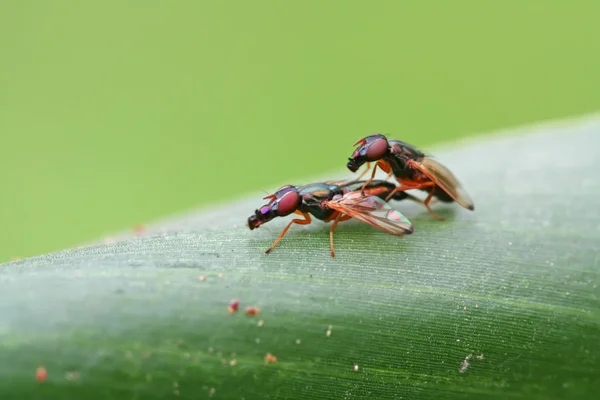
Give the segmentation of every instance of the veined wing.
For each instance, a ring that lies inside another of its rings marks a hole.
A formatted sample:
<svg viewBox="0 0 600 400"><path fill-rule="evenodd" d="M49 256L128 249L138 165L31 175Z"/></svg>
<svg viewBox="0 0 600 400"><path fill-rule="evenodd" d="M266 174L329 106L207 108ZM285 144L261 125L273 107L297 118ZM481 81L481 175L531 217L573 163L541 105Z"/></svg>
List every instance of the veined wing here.
<svg viewBox="0 0 600 400"><path fill-rule="evenodd" d="M350 192L343 196L339 196L330 201L327 201L325 205L330 208L385 231L391 234L400 236L413 233L414 228L411 222L402 214L390 206L383 200L375 196L363 195L359 192Z"/></svg>
<svg viewBox="0 0 600 400"><path fill-rule="evenodd" d="M420 161L411 160L406 163L417 169L427 176L440 187L460 205L470 210L474 210L474 205L472 199L464 189L461 184L449 169L433 158L429 157L425 157Z"/></svg>

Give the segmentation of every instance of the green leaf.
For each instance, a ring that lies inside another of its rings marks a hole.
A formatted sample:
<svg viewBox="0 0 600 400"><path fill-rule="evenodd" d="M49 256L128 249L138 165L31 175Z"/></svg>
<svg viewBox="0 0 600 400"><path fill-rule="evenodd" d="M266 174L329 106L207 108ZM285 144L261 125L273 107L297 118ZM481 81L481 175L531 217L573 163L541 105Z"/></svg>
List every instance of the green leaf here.
<svg viewBox="0 0 600 400"><path fill-rule="evenodd" d="M341 223L335 233L336 259L329 257L329 226L318 222L306 227L294 226L270 255L262 254L288 222L285 218L249 232L244 220L262 203L263 194L158 224L141 237L122 236L114 243L100 244L0 265L0 377L0 399L180 398L185 399L316 399L593 398L600 388L600 243L599 178L600 118L551 124L436 151L434 155L458 175L475 202L475 213L451 204L434 207L448 221L437 222L421 207L410 202L392 203L415 223L415 233L400 239L355 221ZM44 383L35 381L36 368L44 366L48 374ZM240 300L240 311L229 315L228 305L234 297ZM261 308L258 316L245 316L244 309L253 306ZM278 358L275 363L264 363L267 352Z"/></svg>

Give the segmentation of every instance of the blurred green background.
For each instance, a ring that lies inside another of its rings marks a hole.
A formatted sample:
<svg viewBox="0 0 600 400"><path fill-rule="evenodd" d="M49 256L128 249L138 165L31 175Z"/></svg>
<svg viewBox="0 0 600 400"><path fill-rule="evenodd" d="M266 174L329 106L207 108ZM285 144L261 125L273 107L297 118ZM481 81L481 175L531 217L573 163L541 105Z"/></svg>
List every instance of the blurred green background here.
<svg viewBox="0 0 600 400"><path fill-rule="evenodd" d="M176 212L229 200L259 189L269 190L282 183L304 183L303 178L343 168L355 140L372 132L384 132L420 146L507 126L598 110L600 106L600 1L507 0L503 1L267 1L159 1L3 0L0 4L0 181L3 186L0 211L0 261L48 252L99 238L104 234Z"/></svg>

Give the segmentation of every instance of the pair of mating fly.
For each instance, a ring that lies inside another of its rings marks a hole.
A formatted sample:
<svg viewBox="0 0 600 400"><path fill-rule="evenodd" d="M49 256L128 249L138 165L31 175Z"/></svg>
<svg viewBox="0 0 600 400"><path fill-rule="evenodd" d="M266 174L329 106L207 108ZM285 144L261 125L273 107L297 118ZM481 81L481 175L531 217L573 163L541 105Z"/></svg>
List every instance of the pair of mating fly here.
<svg viewBox="0 0 600 400"><path fill-rule="evenodd" d="M366 162L367 168L355 181L332 181L299 186L288 185L281 188L275 193L264 198L269 199L269 203L256 210L254 215L248 217L248 225L251 230L277 217L282 217L293 213L303 216L305 219L293 219L286 227L265 253L269 253L284 236L292 224L306 225L311 223L311 215L325 222L333 222L330 231L330 242L331 254L334 258L333 234L338 222L354 218L394 235L400 236L413 233L414 228L411 222L402 214L387 204L390 199L398 200L409 199L423 204L432 215L439 220L444 220L431 209L430 204L434 196L440 201L449 203L454 201L469 210L474 210L474 205L470 197L456 178L447 168L431 157L424 154L413 146L399 140L387 139L384 135L374 134L359 140L354 146L359 146L349 159L347 166L350 171L355 172ZM429 195L423 201L405 192L414 189L426 191ZM377 167L389 174L385 180L374 180ZM361 177L370 170L372 162L376 162L369 180L360 182ZM393 174L400 186L387 181Z"/></svg>

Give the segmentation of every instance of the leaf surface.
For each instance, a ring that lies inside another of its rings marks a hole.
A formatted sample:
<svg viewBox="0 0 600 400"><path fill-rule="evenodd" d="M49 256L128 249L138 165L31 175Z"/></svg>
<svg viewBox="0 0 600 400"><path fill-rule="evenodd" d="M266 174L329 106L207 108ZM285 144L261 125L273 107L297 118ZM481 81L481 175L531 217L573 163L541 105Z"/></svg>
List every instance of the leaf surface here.
<svg viewBox="0 0 600 400"><path fill-rule="evenodd" d="M591 398L600 388L600 213L597 201L600 195L600 119L588 118L519 131L437 151L434 155L457 175L475 201L475 213L453 205L437 205L433 208L448 220L437 222L423 208L410 202L391 203L415 224L415 233L401 239L355 221L340 223L334 237L337 259L329 257L329 226L318 221L306 227L294 226L270 255L262 254L288 222L284 218L249 232L244 220L263 203L262 194L157 224L142 236L122 235L113 243L103 243L0 265L0 399L167 398L198 399L320 399ZM49 375L44 383L36 382L35 370L42 365ZM234 298L240 301L239 311L230 315L227 308ZM259 307L259 315L245 316L245 307ZM267 353L277 357L274 363L265 363Z"/></svg>

